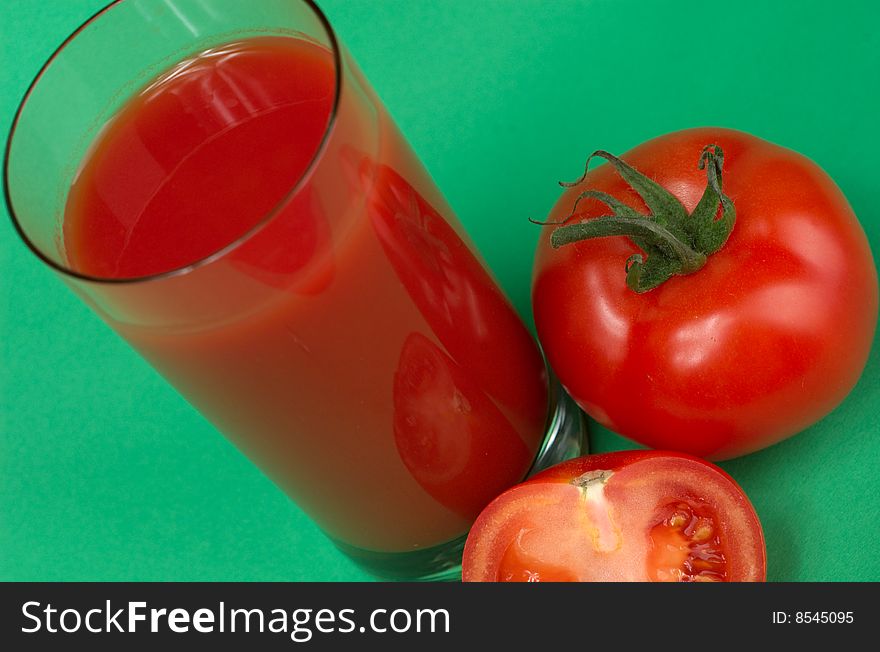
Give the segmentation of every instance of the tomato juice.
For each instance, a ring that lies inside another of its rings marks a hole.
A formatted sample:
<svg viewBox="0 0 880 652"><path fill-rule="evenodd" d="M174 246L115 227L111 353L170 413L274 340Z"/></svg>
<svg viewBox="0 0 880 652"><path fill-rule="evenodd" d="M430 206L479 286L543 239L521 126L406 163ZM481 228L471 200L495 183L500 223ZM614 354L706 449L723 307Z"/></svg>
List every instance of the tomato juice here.
<svg viewBox="0 0 880 652"><path fill-rule="evenodd" d="M394 552L424 549L462 536L485 503L526 475L542 440L548 415L547 379L543 360L527 330L490 276L447 205L375 96L344 55L340 72L329 49L303 38L259 36L213 48L174 65L120 106L91 144L72 183L65 209L63 243L68 266L81 275L143 293L125 310L99 310L107 321L336 540L359 549ZM342 78L339 106L333 104Z"/></svg>

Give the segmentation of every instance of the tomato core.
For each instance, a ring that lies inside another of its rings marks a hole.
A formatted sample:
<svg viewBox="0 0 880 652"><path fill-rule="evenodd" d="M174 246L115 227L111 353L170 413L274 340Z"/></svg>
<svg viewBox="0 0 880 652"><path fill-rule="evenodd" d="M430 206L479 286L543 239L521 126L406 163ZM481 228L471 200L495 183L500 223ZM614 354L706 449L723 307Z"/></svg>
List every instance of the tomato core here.
<svg viewBox="0 0 880 652"><path fill-rule="evenodd" d="M647 557L648 574L653 581L672 582L728 581L727 563L714 514L704 505L695 506L683 501L667 504L661 511L666 516L651 529L649 535L651 547Z"/></svg>

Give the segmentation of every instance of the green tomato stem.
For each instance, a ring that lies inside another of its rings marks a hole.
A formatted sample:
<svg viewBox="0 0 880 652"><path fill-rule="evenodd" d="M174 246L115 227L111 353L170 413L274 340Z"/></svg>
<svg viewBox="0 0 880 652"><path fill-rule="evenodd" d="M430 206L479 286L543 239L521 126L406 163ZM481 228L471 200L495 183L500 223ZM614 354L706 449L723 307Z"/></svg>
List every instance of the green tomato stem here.
<svg viewBox="0 0 880 652"><path fill-rule="evenodd" d="M707 183L704 193L693 212L689 214L679 200L667 190L620 159L604 151L596 151L588 157L582 177L573 183L560 183L565 187L574 187L585 181L591 160L598 157L607 160L627 183L641 196L651 213L643 214L610 195L596 190L587 189L578 196L567 219L554 229L550 239L552 247L557 248L588 239L615 236L628 236L647 256L636 254L628 258L625 265L627 285L636 293L644 293L657 287L674 275L686 275L696 272L705 265L708 257L724 245L732 232L736 218L734 203L722 190L723 151L717 144L703 147L697 167L706 171ZM591 197L607 205L612 214L569 224L576 213L579 202ZM716 219L720 203L721 217Z"/></svg>

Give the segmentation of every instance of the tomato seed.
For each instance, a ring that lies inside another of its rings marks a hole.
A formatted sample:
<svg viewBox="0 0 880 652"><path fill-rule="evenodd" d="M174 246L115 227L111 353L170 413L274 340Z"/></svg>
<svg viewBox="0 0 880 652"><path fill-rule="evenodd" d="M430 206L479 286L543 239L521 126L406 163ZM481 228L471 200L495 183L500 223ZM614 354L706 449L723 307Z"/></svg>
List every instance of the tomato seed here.
<svg viewBox="0 0 880 652"><path fill-rule="evenodd" d="M653 528L650 535L653 546L652 560L654 565L653 578L657 581L724 581L726 577L726 561L713 517L699 507L682 502L667 505L668 516Z"/></svg>
<svg viewBox="0 0 880 652"><path fill-rule="evenodd" d="M695 541L702 542L709 540L714 535L714 529L710 520L706 518L699 518L696 524L691 538Z"/></svg>
<svg viewBox="0 0 880 652"><path fill-rule="evenodd" d="M682 511L676 511L667 521L668 525L672 527L677 529L681 529L687 524L688 524L691 518L690 515Z"/></svg>

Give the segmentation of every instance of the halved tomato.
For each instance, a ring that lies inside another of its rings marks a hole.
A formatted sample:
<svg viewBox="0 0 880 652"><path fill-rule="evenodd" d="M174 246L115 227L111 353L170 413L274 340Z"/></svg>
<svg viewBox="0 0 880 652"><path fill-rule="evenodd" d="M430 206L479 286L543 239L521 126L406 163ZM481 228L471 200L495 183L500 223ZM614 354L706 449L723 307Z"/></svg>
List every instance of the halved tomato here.
<svg viewBox="0 0 880 652"><path fill-rule="evenodd" d="M766 555L761 524L746 495L731 477L711 463L683 454L652 451L630 451L589 456L564 462L501 494L481 513L470 532L464 551L462 577L464 581L535 582L548 581L765 581L766 577Z"/></svg>

